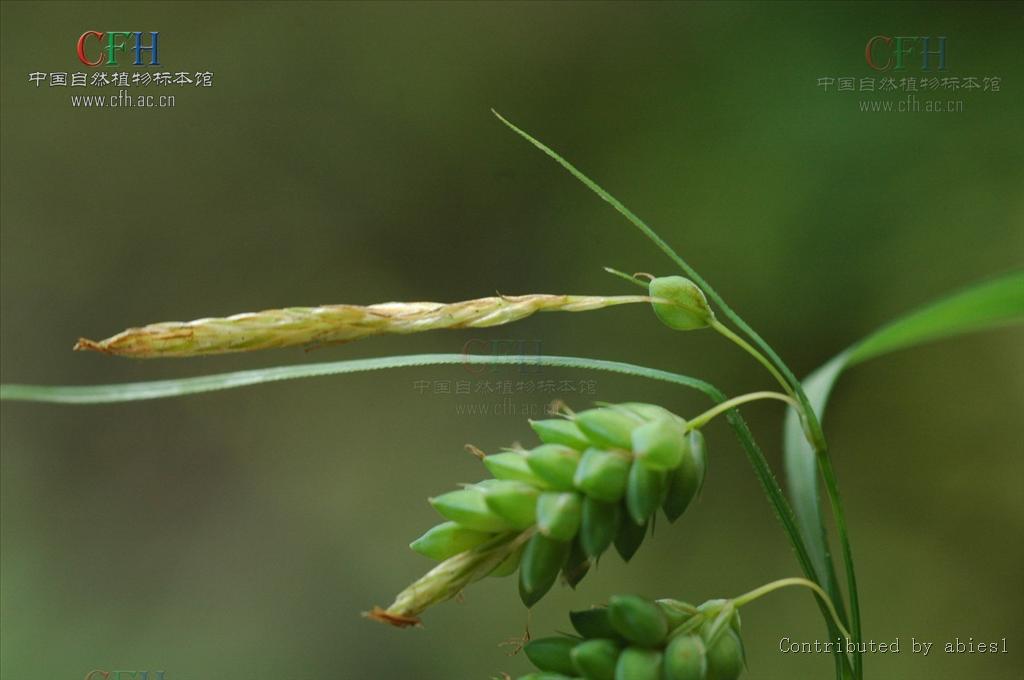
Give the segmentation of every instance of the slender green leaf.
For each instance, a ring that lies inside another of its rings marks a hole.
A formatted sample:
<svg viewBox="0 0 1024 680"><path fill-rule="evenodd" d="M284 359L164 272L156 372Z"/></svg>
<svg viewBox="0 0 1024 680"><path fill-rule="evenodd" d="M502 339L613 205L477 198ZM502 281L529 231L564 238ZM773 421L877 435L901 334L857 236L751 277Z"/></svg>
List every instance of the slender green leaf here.
<svg viewBox="0 0 1024 680"><path fill-rule="evenodd" d="M11 401L29 401L70 404L95 404L133 401L181 396L292 379L355 373L394 368L450 364L520 365L524 364L601 370L676 383L712 395L721 394L711 384L694 378L661 370L619 362L573 357L551 356L478 356L463 354L423 354L276 367L169 380L88 386L50 386L13 384L0 386L0 399Z"/></svg>
<svg viewBox="0 0 1024 680"><path fill-rule="evenodd" d="M838 378L846 368L893 351L958 334L1024 321L1024 272L1017 272L994 280L975 285L916 311L880 329L836 356L803 381L804 390L819 419L823 418L827 401ZM809 548L819 580L826 581L832 568L823 514L820 501L815 453L805 439L796 412L790 409L787 415L784 438L785 472L790 497L803 537Z"/></svg>

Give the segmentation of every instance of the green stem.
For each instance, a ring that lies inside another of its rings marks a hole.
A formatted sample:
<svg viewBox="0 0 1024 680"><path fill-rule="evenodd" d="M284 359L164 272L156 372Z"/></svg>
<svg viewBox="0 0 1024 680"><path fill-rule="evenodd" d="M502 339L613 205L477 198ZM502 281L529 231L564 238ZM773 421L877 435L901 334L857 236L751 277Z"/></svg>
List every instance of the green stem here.
<svg viewBox="0 0 1024 680"><path fill-rule="evenodd" d="M778 580L761 586L742 595L732 598L733 605L738 608L743 606L770 593L785 587L800 586L811 589L825 604L835 624L846 639L853 640L849 632L845 627L837 613L832 601L826 592L815 582L799 577L791 577Z"/></svg>
<svg viewBox="0 0 1024 680"><path fill-rule="evenodd" d="M851 624L853 631L853 641L860 643L862 636L858 591L851 547L841 497L830 458L826 453L817 456L836 523L842 551L847 579L847 585L850 601ZM862 677L862 654L857 650L854 656L854 670L856 678Z"/></svg>
<svg viewBox="0 0 1024 680"><path fill-rule="evenodd" d="M783 401L795 407L799 404L790 396L776 392L766 391L758 391L731 398L700 414L687 422L687 430L700 429L715 417L740 405L762 399L773 399Z"/></svg>
<svg viewBox="0 0 1024 680"><path fill-rule="evenodd" d="M771 362L761 353L741 337L716 319L711 321L710 327L734 343L750 355L769 371L773 377L786 391L790 396L794 396L794 389L790 384ZM794 400L794 406L800 410L800 403Z"/></svg>

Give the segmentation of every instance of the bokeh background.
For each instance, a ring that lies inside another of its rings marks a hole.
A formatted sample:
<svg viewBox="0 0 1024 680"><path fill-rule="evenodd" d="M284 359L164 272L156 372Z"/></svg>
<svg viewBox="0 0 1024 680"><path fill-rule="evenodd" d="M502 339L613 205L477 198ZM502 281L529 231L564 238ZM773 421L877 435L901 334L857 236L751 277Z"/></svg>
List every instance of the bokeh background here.
<svg viewBox="0 0 1024 680"><path fill-rule="evenodd" d="M669 263L618 215L491 117L491 106L556 147L657 227L803 375L889 318L958 287L1021 266L1024 258L1022 4L584 3L2 3L2 381L87 384L188 376L236 369L404 353L461 351L468 339L540 342L545 353L617 359L698 375L733 393L768 386L766 376L734 348L706 333L672 334L640 306L572 316L545 315L499 329L378 339L306 353L299 350L186 361L138 362L69 352L77 336L104 337L130 325L301 304L460 299L500 292L629 293L600 266L668 273ZM425 498L483 475L463 443L490 449L531 438L524 418L493 413L502 396L432 394L434 382L519 380L515 368L480 374L449 366L300 381L172 400L88 408L2 404L2 677L75 680L94 669L164 670L167 680L218 678L484 678L529 667L497 644L522 633L526 620L512 581L489 580L426 614L424 630L398 631L360 619L430 566L405 545L436 521ZM1022 658L1024 332L1004 328L880 359L851 372L839 385L827 421L859 566L866 634L877 640L902 639L902 654L867 659L870 678L1020 678ZM697 600L735 594L799 569L731 431L717 422L709 428L712 468L701 504L645 545L628 569L612 554L573 592L561 587L534 609L534 634L567 628L566 612L624 591ZM175 109L76 110L64 89L31 86L28 73L79 70L74 43L83 30L158 30L164 69L215 72L213 88L180 90ZM855 93L820 92L818 77L869 76L863 44L875 34L948 36L949 75L1002 77L1001 92L964 92L965 111L951 114L860 113ZM829 677L830 657L779 654L779 637L809 640L826 634L811 596L794 591L753 604L744 616L751 679ZM569 404L646 399L692 414L706 404L686 391L623 377L545 369L543 380L594 380L594 394L559 393ZM910 637L941 643L956 637L1008 641L1009 654L914 657ZM769 404L744 409L772 461L778 466L781 410ZM519 394L510 404L538 409L550 395ZM482 403L491 415L464 412Z"/></svg>

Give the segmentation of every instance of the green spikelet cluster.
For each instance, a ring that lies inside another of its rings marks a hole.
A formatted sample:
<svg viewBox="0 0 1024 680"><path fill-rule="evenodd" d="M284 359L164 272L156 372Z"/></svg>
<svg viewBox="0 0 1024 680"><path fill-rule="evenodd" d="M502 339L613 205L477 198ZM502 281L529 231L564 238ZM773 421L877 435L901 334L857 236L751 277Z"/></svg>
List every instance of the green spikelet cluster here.
<svg viewBox="0 0 1024 680"><path fill-rule="evenodd" d="M564 417L530 422L541 443L530 450L512 450L483 457L483 462L493 477L431 499L431 504L446 521L434 527L411 544L412 549L437 561L452 560L469 551L478 551L504 536L518 540L499 542L503 549L516 545L489 574L503 577L518 570L520 598L529 608L541 599L560 576L573 587L584 577L592 564L613 544L624 560L632 559L659 507L671 522L679 518L702 487L708 462L703 437L698 430L689 430L685 419L652 404L626 403L595 408ZM437 599L419 608L414 597L404 597L401 611L385 610L391 616L414 617Z"/></svg>
<svg viewBox="0 0 1024 680"><path fill-rule="evenodd" d="M612 597L607 606L572 612L569 618L581 638L562 635L531 640L525 647L525 652L538 671L523 676L518 680L568 680L572 678L591 680L737 680L745 667L745 656L741 638L739 614L725 600L711 600L697 607L677 600L650 601L640 597L626 595Z"/></svg>

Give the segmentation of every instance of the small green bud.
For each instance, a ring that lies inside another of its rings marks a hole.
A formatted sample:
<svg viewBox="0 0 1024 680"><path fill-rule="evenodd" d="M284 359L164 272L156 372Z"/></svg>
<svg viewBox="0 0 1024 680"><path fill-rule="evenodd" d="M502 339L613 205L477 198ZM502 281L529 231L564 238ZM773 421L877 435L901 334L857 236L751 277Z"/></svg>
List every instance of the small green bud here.
<svg viewBox="0 0 1024 680"><path fill-rule="evenodd" d="M580 635L587 639L600 638L619 638L619 635L612 626L610 621L607 607L595 607L583 610L571 611L569 616L573 626Z"/></svg>
<svg viewBox="0 0 1024 680"><path fill-rule="evenodd" d="M620 651L618 643L611 639L591 639L578 644L571 650L570 655L574 665L576 673L589 680L614 680L616 667Z"/></svg>
<svg viewBox="0 0 1024 680"><path fill-rule="evenodd" d="M610 622L617 632L634 644L645 647L652 647L662 643L668 632L668 621L660 608L652 602L640 597L629 595L621 595L610 598L608 608Z"/></svg>
<svg viewBox="0 0 1024 680"><path fill-rule="evenodd" d="M739 636L733 628L729 627L718 634L715 640L710 642L705 639L708 669L707 680L736 680L741 675L745 665L745 655L742 642Z"/></svg>
<svg viewBox="0 0 1024 680"><path fill-rule="evenodd" d="M650 421L636 428L632 434L632 450L637 458L646 464L650 469L663 470L674 469L679 465L687 446L685 426L680 419L662 417Z"/></svg>
<svg viewBox="0 0 1024 680"><path fill-rule="evenodd" d="M585 495L582 505L582 520L579 539L584 550L590 557L597 558L611 545L619 529L622 517L621 507L619 503L600 501Z"/></svg>
<svg viewBox="0 0 1024 680"><path fill-rule="evenodd" d="M569 491L573 489L573 479L582 454L578 451L565 445L545 444L531 450L527 455L527 461L531 470L554 490Z"/></svg>
<svg viewBox="0 0 1024 680"><path fill-rule="evenodd" d="M534 487L522 482L503 480L493 480L497 483L490 484L483 489L484 499L489 509L506 521L514 528L518 530L523 530L535 524L537 501L540 492Z"/></svg>
<svg viewBox="0 0 1024 680"><path fill-rule="evenodd" d="M715 318L703 293L695 283L682 276L667 276L653 279L649 285L649 293L651 297L662 298L670 302L652 304L655 313L664 324L675 330L689 330L707 327Z"/></svg>
<svg viewBox="0 0 1024 680"><path fill-rule="evenodd" d="M575 669L571 657L571 652L578 642L572 638L561 636L553 636L531 640L525 645L524 650L531 662L540 670L571 675L575 675Z"/></svg>
<svg viewBox="0 0 1024 680"><path fill-rule="evenodd" d="M663 511L671 523L677 520L700 491L703 485L707 468L707 456L704 437L699 430L692 430L686 437L686 448L678 466L669 473L668 487L665 499L662 505Z"/></svg>
<svg viewBox="0 0 1024 680"><path fill-rule="evenodd" d="M671 640L666 649L664 659L664 680L707 680L708 665L705 646L702 638L697 635L680 635Z"/></svg>
<svg viewBox="0 0 1024 680"><path fill-rule="evenodd" d="M571 547L570 543L550 539L538 532L532 536L525 546L520 566L519 581L519 591L521 599L527 607L531 607L543 597L555 582L559 572L566 561Z"/></svg>
<svg viewBox="0 0 1024 680"><path fill-rule="evenodd" d="M627 484L626 499L626 506L630 516L637 524L644 525L655 512L665 497L667 473L660 470L653 470L640 461L634 461L630 468Z"/></svg>
<svg viewBox="0 0 1024 680"><path fill-rule="evenodd" d="M607 451L591 447L585 451L576 470L574 478L575 486L593 498L609 502L618 502L625 492L631 460L621 451Z"/></svg>
<svg viewBox="0 0 1024 680"><path fill-rule="evenodd" d="M530 425L543 443L564 445L575 449L582 450L589 446L587 438L574 422L559 418L539 420L530 420Z"/></svg>
<svg viewBox="0 0 1024 680"><path fill-rule="evenodd" d="M660 599L655 602L662 610L668 620L670 632L691 619L694 615L698 613L698 608L691 604L682 601L671 599Z"/></svg>
<svg viewBox="0 0 1024 680"><path fill-rule="evenodd" d="M488 471L498 480L520 481L542 489L548 488L547 484L530 469L525 455L514 452L504 452L485 456L483 462Z"/></svg>
<svg viewBox="0 0 1024 680"><path fill-rule="evenodd" d="M466 528L477 531L488 532L506 532L515 529L510 523L496 514L486 505L482 489L472 487L447 493L429 500L435 509L447 519L456 522Z"/></svg>
<svg viewBox="0 0 1024 680"><path fill-rule="evenodd" d="M635 647L628 647L619 654L614 680L661 680L662 655L660 651Z"/></svg>
<svg viewBox="0 0 1024 680"><path fill-rule="evenodd" d="M614 541L616 549L624 561L629 561L642 543L645 537L648 525L638 525L632 521L622 521L618 532Z"/></svg>
<svg viewBox="0 0 1024 680"><path fill-rule="evenodd" d="M536 501L536 521L539 531L550 538L561 541L570 541L575 537L580 527L582 511L582 502L579 494L575 492L547 492L539 495Z"/></svg>
<svg viewBox="0 0 1024 680"><path fill-rule="evenodd" d="M455 522L445 522L431 528L422 536L410 544L411 549L427 557L438 561L442 561L479 545L494 537L494 534L467 529Z"/></svg>
<svg viewBox="0 0 1024 680"><path fill-rule="evenodd" d="M591 560L585 553L578 541L573 541L569 556L565 564L562 569L562 575L568 585L574 589L589 571L591 564Z"/></svg>
<svg viewBox="0 0 1024 680"><path fill-rule="evenodd" d="M574 420L580 429L595 447L629 449L631 445L631 433L634 428L641 424L641 419L624 410L612 407L604 407L586 410L576 414Z"/></svg>

